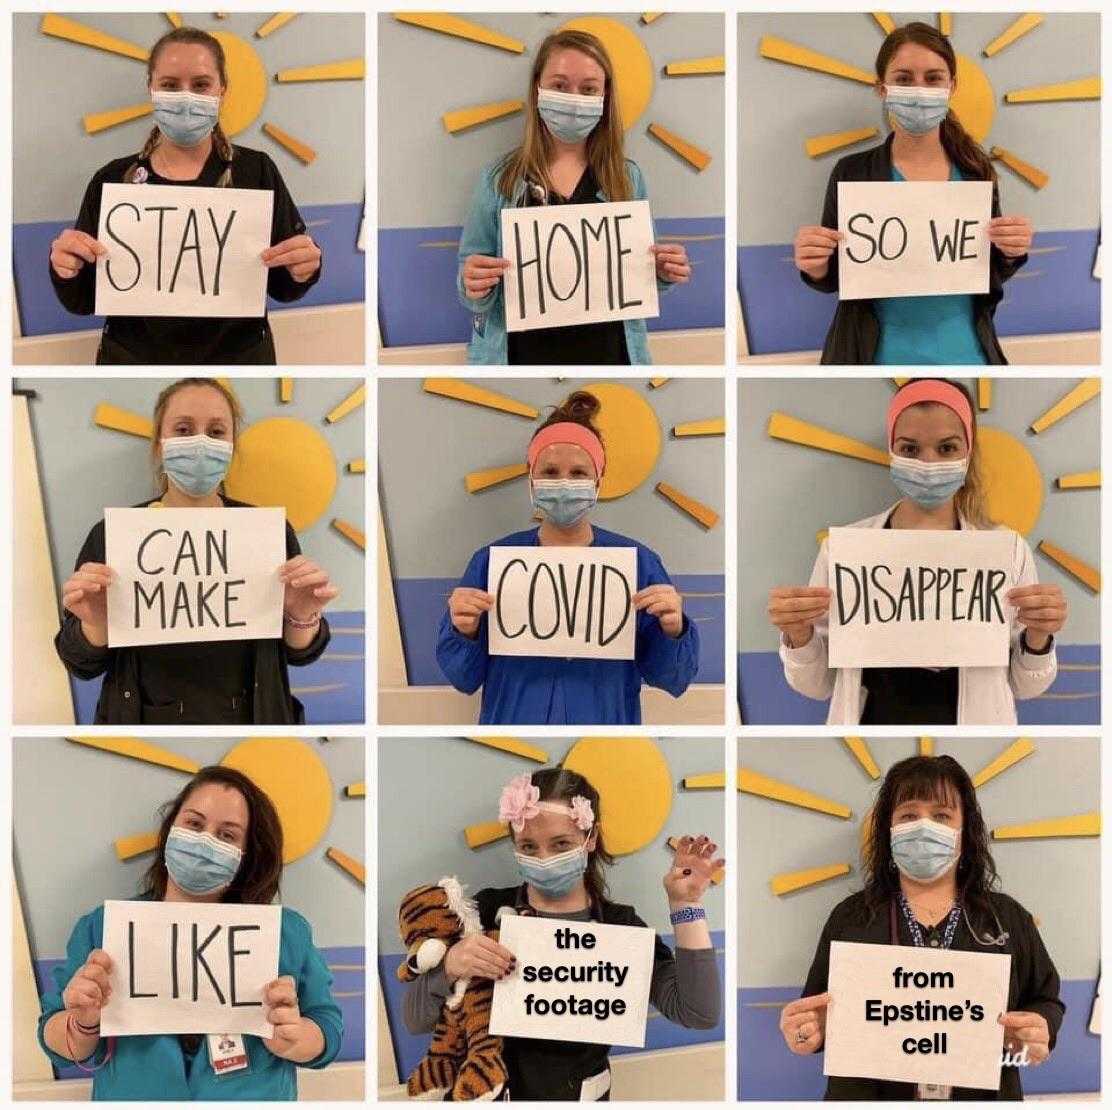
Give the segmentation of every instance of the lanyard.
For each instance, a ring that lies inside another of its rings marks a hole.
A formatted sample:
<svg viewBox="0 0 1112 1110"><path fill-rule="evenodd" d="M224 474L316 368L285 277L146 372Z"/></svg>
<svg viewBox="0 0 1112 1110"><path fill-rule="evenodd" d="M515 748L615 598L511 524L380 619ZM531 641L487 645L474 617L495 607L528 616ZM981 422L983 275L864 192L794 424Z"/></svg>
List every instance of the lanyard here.
<svg viewBox="0 0 1112 1110"><path fill-rule="evenodd" d="M925 947L926 945L921 928L902 890L896 896L905 918L913 944L917 947ZM940 947L946 949L951 948L961 914L961 903L955 902L947 916ZM891 942L898 943L898 932L896 924L896 898L890 905L890 920Z"/></svg>

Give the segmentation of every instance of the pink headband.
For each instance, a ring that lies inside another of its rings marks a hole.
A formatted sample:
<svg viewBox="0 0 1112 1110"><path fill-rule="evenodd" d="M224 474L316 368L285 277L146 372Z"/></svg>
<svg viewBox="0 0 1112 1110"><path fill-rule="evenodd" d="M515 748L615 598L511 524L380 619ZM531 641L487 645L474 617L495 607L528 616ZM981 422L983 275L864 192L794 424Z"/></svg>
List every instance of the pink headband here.
<svg viewBox="0 0 1112 1110"><path fill-rule="evenodd" d="M969 401L960 389L946 382L937 380L917 380L899 389L890 402L887 415L887 440L890 451L892 447L894 427L900 415L909 407L926 402L937 403L949 408L958 416L964 427L967 447L973 447L973 414Z"/></svg>
<svg viewBox="0 0 1112 1110"><path fill-rule="evenodd" d="M515 832L520 833L526 821L535 818L541 811L552 812L569 815L580 830L587 833L594 825L594 814L589 800L581 795L576 795L569 804L557 802L539 801L539 788L532 784L531 777L527 772L510 780L503 790L499 802L499 820L510 824Z"/></svg>
<svg viewBox="0 0 1112 1110"><path fill-rule="evenodd" d="M605 452L600 439L588 427L568 421L549 425L538 432L529 445L527 456L530 474L541 451L556 443L571 444L579 447L586 451L594 463L597 476L601 478L605 465Z"/></svg>

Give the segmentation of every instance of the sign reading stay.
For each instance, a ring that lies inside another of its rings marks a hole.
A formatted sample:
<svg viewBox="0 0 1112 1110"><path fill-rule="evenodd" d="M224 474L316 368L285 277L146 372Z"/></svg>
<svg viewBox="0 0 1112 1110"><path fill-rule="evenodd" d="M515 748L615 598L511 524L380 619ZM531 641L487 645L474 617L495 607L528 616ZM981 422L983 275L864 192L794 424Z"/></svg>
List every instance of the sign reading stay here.
<svg viewBox="0 0 1112 1110"><path fill-rule="evenodd" d="M501 213L502 253L512 264L503 276L506 328L511 332L575 324L655 317L659 315L655 259L650 248L654 241L649 202L641 201L506 208Z"/></svg>
<svg viewBox="0 0 1112 1110"><path fill-rule="evenodd" d="M271 244L273 193L267 190L106 183L102 187L98 240L108 251L97 260L95 312L104 316L257 317L264 315L268 272L260 256Z"/></svg>
<svg viewBox="0 0 1112 1110"><path fill-rule="evenodd" d="M109 508L105 510L106 560L114 575L107 594L108 640L109 647L182 642L278 638L282 633L284 588L277 571L286 560L285 515L282 508Z"/></svg>
<svg viewBox="0 0 1112 1110"><path fill-rule="evenodd" d="M838 230L843 234L838 249L839 298L845 300L907 296L988 293L990 247L986 229L991 216L991 182L839 182L838 187Z"/></svg>
<svg viewBox="0 0 1112 1110"><path fill-rule="evenodd" d="M488 650L491 655L538 656L573 658L631 659L635 658L636 613L631 600L637 589L637 553L634 547L494 547L489 550L488 591L496 600L488 616Z"/></svg>
<svg viewBox="0 0 1112 1110"><path fill-rule="evenodd" d="M112 994L101 1013L102 1036L208 1033L252 1034L271 1038L274 1030L264 1016L263 994L267 985L278 977L281 907L274 905L124 901L105 901L102 947L112 962L109 978Z"/></svg>
<svg viewBox="0 0 1112 1110"><path fill-rule="evenodd" d="M1008 666L1012 610L1005 595L1016 584L1013 577L1015 534L1005 530L969 530L947 531L862 528L830 528L828 539L829 587L833 592L829 616L829 659L831 667L903 667Z"/></svg>

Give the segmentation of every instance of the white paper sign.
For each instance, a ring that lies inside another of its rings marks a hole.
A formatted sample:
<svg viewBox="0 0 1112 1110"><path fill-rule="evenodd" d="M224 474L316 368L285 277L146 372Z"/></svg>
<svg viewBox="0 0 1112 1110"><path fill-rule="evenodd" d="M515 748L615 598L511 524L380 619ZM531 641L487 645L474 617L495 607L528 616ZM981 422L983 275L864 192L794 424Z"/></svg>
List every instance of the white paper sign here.
<svg viewBox="0 0 1112 1110"><path fill-rule="evenodd" d="M839 296L842 300L904 296L988 293L990 246L985 228L991 217L991 182L839 182L838 187L838 230L844 235L838 246Z"/></svg>
<svg viewBox="0 0 1112 1110"><path fill-rule="evenodd" d="M829 587L833 592L829 616L829 659L831 668L890 667L1008 666L1010 646L1010 623L1015 609L1006 602L1007 592L1017 584L1013 579L1014 534L1003 530L962 530L948 531L859 528L830 528L828 539Z"/></svg>
<svg viewBox="0 0 1112 1110"><path fill-rule="evenodd" d="M197 317L259 317L264 315L268 272L260 256L271 244L273 193L268 190L107 183L102 186L98 240L108 251L97 260L95 312L99 315Z"/></svg>
<svg viewBox="0 0 1112 1110"><path fill-rule="evenodd" d="M505 915L501 918L499 942L516 956L516 969L510 977L495 982L489 1027L492 1035L644 1047L654 955L654 929Z"/></svg>
<svg viewBox="0 0 1112 1110"><path fill-rule="evenodd" d="M659 316L655 259L649 248L654 241L649 202L641 201L506 208L501 213L502 253L512 264L503 276L506 328L511 332L575 324L655 317Z"/></svg>
<svg viewBox="0 0 1112 1110"><path fill-rule="evenodd" d="M100 1014L102 1036L202 1033L250 1034L271 1037L274 1029L264 1018L263 989L278 976L281 907L249 904L127 901L105 901L103 947L113 963L109 976L112 995Z"/></svg>
<svg viewBox="0 0 1112 1110"><path fill-rule="evenodd" d="M830 946L828 989L831 996L824 1044L824 1074L993 1090L999 1090L1004 1032L996 1017L1007 1010L1011 955L835 941Z"/></svg>
<svg viewBox="0 0 1112 1110"><path fill-rule="evenodd" d="M285 514L282 508L109 508L105 510L106 560L114 575L107 594L108 642L110 647L202 641L279 638L282 633L284 589L277 572L286 559Z"/></svg>
<svg viewBox="0 0 1112 1110"><path fill-rule="evenodd" d="M488 616L488 650L491 655L533 656L630 660L635 657L636 613L630 600L637 591L637 555L634 547L491 547L487 589L496 601Z"/></svg>

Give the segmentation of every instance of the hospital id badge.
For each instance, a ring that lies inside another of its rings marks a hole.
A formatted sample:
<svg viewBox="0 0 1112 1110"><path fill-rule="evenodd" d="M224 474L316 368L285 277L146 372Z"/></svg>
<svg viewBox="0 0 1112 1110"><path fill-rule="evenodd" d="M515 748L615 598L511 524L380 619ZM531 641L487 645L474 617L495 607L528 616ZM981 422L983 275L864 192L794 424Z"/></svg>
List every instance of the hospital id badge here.
<svg viewBox="0 0 1112 1110"><path fill-rule="evenodd" d="M210 1060L215 1074L220 1075L248 1068L249 1062L243 1037L236 1034L207 1034Z"/></svg>

